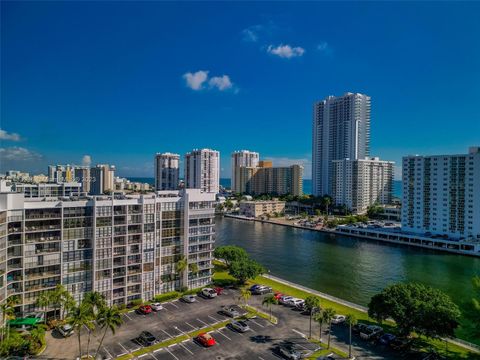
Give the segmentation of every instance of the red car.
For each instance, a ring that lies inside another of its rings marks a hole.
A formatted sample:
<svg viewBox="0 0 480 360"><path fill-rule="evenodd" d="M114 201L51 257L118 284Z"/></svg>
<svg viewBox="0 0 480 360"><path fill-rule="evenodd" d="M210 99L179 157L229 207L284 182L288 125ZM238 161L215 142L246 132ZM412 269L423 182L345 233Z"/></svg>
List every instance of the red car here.
<svg viewBox="0 0 480 360"><path fill-rule="evenodd" d="M279 300L281 296L285 295L279 292L275 292L274 294L274 298L277 300Z"/></svg>
<svg viewBox="0 0 480 360"><path fill-rule="evenodd" d="M210 334L206 333L201 333L194 339L197 341L201 344L206 347L210 347L216 344L215 340Z"/></svg>
<svg viewBox="0 0 480 360"><path fill-rule="evenodd" d="M223 293L224 289L220 287L215 287L214 289L217 294L217 295L221 295Z"/></svg>
<svg viewBox="0 0 480 360"><path fill-rule="evenodd" d="M152 309L150 305L142 305L138 308L137 312L141 314L145 314L144 315L148 314L152 312Z"/></svg>

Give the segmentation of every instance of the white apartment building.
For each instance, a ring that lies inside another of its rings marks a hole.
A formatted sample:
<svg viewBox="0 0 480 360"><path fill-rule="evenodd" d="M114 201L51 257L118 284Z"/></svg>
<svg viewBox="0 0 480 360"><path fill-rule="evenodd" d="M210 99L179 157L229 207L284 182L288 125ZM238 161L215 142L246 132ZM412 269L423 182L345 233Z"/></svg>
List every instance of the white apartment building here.
<svg viewBox="0 0 480 360"><path fill-rule="evenodd" d="M19 193L23 193L25 198L62 197L66 197L74 195L78 196L82 191L82 184L77 182L66 182L62 183L41 183L37 184L23 183L13 183L13 191Z"/></svg>
<svg viewBox="0 0 480 360"><path fill-rule="evenodd" d="M164 190L173 190L178 189L179 185L179 171L180 155L166 152L168 153L157 153L154 160L155 182L155 188L157 191Z"/></svg>
<svg viewBox="0 0 480 360"><path fill-rule="evenodd" d="M239 167L245 167L256 168L258 165L260 156L258 152L254 152L247 150L240 150L232 153L231 158L231 188L234 193L242 193L242 190L239 185L241 181L240 182L239 175Z"/></svg>
<svg viewBox="0 0 480 360"><path fill-rule="evenodd" d="M199 189L205 192L218 193L220 186L220 153L217 151L209 149L203 149L199 150L195 149L185 155L185 187Z"/></svg>
<svg viewBox="0 0 480 360"><path fill-rule="evenodd" d="M314 103L313 108L312 168L312 191L315 196L332 195L332 161L346 159L363 159L369 155L370 141L370 97L366 95L357 93L348 93L339 97L330 96L323 100Z"/></svg>
<svg viewBox="0 0 480 360"><path fill-rule="evenodd" d="M271 200L265 201L240 201L240 214L245 216L254 218L265 215L272 215L275 213L279 214L285 212L285 206L286 202L284 201Z"/></svg>
<svg viewBox="0 0 480 360"><path fill-rule="evenodd" d="M480 147L471 147L468 154L453 155L409 156L403 158L402 230L422 234L429 233L433 235L445 235L451 238L480 239Z"/></svg>
<svg viewBox="0 0 480 360"><path fill-rule="evenodd" d="M346 159L333 161L332 194L333 201L337 205L345 205L348 209L354 213L359 214L365 213L370 205L377 204L391 204L393 191L394 162L388 161L381 161L378 157L372 158L368 158L354 160Z"/></svg>
<svg viewBox="0 0 480 360"><path fill-rule="evenodd" d="M151 300L154 295L187 287L196 288L211 283L215 228L214 217L215 195L195 189L176 191L165 191L143 195L119 196L84 196L63 200L56 198L25 198L22 193L0 193L0 303L9 296L18 295L21 300L18 310L26 312L37 310L36 301L42 292L53 289L57 284L62 284L72 293L76 300L81 300L85 292L94 290L103 294L109 304L127 304L135 299ZM176 273L176 263L183 258L188 259L188 268L182 273Z"/></svg>

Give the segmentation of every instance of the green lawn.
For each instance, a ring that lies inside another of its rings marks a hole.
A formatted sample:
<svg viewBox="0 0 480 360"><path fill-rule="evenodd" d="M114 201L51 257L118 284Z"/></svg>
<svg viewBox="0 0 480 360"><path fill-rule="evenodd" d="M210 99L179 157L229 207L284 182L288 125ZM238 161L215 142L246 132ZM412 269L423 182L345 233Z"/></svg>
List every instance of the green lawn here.
<svg viewBox="0 0 480 360"><path fill-rule="evenodd" d="M252 281L249 281L247 285L258 283L269 286L276 291L300 298L305 298L312 295L311 293L298 289L292 287L267 278L262 276L259 276ZM333 308L337 313L345 315L350 314L354 314L359 321L372 324L377 323L372 319L370 319L366 313L320 297L321 308ZM480 360L480 354L474 354L462 347L449 343L448 346L448 359L459 360L463 359L467 360ZM434 350L445 356L445 342L437 340L420 338L415 342L419 348L426 351L430 350ZM235 283L235 279L226 272L225 265L219 262L215 262L215 272L213 278L214 283L225 285ZM395 326L393 322L383 323L382 326L386 331L395 333Z"/></svg>

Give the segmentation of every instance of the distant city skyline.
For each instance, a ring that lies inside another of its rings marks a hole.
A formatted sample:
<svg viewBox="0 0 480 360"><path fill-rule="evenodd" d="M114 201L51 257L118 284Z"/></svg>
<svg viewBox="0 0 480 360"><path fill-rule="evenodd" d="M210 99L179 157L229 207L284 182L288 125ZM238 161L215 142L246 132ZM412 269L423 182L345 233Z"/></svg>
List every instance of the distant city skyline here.
<svg viewBox="0 0 480 360"><path fill-rule="evenodd" d="M114 2L1 2L1 48L0 173L13 169L46 174L48 164L82 164L86 158L92 165L106 163L115 165L119 176L154 177L153 157L158 151L179 153L183 170L183 155L194 148L212 148L221 152L221 178L231 178L231 152L243 149L259 152L264 160L271 160L279 166L302 164L305 168L305 178L311 178L312 103L330 95L339 96L347 92L368 94L372 101L370 154L396 162L396 178L400 178L403 155L463 154L466 148L480 144L480 109L477 104L480 96L480 48L478 44L480 3L277 3L206 3Z"/></svg>

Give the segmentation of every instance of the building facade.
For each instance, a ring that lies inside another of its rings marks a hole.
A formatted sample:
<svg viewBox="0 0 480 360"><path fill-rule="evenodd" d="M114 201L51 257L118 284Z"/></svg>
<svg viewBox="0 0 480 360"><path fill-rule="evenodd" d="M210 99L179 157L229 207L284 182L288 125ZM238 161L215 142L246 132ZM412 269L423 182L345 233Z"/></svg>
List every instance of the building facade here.
<svg viewBox="0 0 480 360"><path fill-rule="evenodd" d="M63 284L78 302L87 291L99 291L110 304L127 304L135 299L151 300L154 295L187 287L194 288L208 284L211 280L214 242L214 215L215 195L192 189L179 191L167 191L142 195L120 196L86 196L64 200L49 198L26 199L23 194L11 193L0 193L0 301L17 294L21 300L18 311L27 312L37 310L36 302L41 292L53 289L58 284ZM188 260L187 270L180 274L176 271L176 263L183 258Z"/></svg>
<svg viewBox="0 0 480 360"><path fill-rule="evenodd" d="M218 193L220 188L220 153L217 151L209 149L203 149L199 150L194 150L185 155L185 188L199 189L205 192Z"/></svg>
<svg viewBox="0 0 480 360"><path fill-rule="evenodd" d="M388 161L382 161L378 158L366 158L354 160L346 159L332 161L332 196L334 204L339 206L344 205L352 212L358 214L362 214L366 212L369 206L376 204L384 205L392 203L393 193L394 162Z"/></svg>
<svg viewBox="0 0 480 360"><path fill-rule="evenodd" d="M260 156L258 152L254 152L246 150L240 150L232 153L231 158L231 169L232 173L231 178L231 188L234 193L242 193L242 190L240 186L239 171L239 167L247 167L254 168L258 166Z"/></svg>
<svg viewBox="0 0 480 360"><path fill-rule="evenodd" d="M173 190L178 189L179 185L179 170L180 156L177 154L167 153L157 153L154 160L155 182L155 188L157 191L166 190Z"/></svg>
<svg viewBox="0 0 480 360"><path fill-rule="evenodd" d="M339 97L330 96L322 101L315 102L313 106L313 128L312 151L312 191L314 196L332 195L332 160L340 160L348 158L352 160L361 159L369 156L370 142L370 97L366 95L357 93L347 93Z"/></svg>
<svg viewBox="0 0 480 360"><path fill-rule="evenodd" d="M249 217L257 217L265 215L272 215L275 213L279 214L284 213L285 209L285 201L280 201L273 200L271 201L244 201L240 202L240 214Z"/></svg>
<svg viewBox="0 0 480 360"><path fill-rule="evenodd" d="M16 183L13 184L13 190L18 193L23 193L25 198L62 197L66 197L74 195L78 196L82 191L82 184L75 182L68 183L42 183L38 184Z"/></svg>
<svg viewBox="0 0 480 360"><path fill-rule="evenodd" d="M438 235L445 235L452 238L480 239L480 147L471 147L468 154L455 155L409 156L403 158L402 230L417 233L428 233Z"/></svg>

